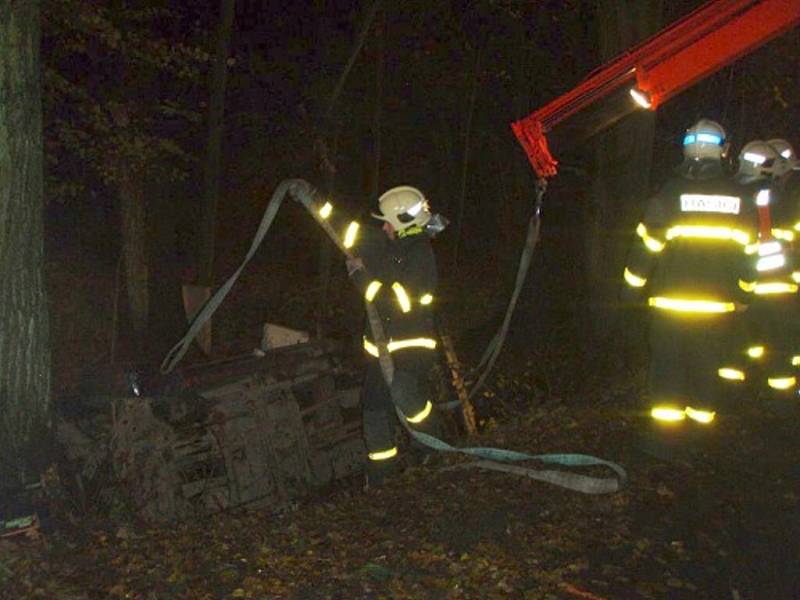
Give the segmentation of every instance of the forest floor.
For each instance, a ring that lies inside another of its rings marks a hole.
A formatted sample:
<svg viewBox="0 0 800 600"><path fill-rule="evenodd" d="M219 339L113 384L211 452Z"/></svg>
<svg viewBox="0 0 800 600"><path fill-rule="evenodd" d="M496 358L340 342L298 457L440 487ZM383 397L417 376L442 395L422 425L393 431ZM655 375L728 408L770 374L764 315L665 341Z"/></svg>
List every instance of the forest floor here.
<svg viewBox="0 0 800 600"><path fill-rule="evenodd" d="M578 354L567 345L543 344L533 352L528 336L511 336L496 374L478 402L483 430L469 445L490 445L535 453L581 452L616 462L627 470L628 482L620 492L606 495L585 495L509 474L447 467L464 460L446 457L426 466L411 466L379 488L364 490L360 478L351 479L281 512L236 510L189 523L146 524L127 516L80 515L70 521L54 519L44 533L44 545L25 541L0 541L0 594L1 598L262 599L615 599L640 598L781 599L800 598L800 480L797 415L790 419L753 406L715 422L702 452L666 463L642 453L635 441L645 422L636 399L641 386L641 369L612 366L598 350ZM467 309L459 318L464 323L478 322ZM470 306L487 306L478 294Z"/></svg>

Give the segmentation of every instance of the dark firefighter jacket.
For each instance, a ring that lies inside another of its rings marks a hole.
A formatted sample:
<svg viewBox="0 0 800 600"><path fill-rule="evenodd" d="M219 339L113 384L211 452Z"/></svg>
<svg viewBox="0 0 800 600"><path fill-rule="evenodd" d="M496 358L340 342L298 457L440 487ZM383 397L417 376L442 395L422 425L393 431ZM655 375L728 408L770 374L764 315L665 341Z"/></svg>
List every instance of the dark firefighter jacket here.
<svg viewBox="0 0 800 600"><path fill-rule="evenodd" d="M757 249L755 211L740 187L727 176L717 162L684 162L675 178L667 182L659 192L648 201L643 219L637 228L637 236L624 273L629 292L645 290L649 306L670 311L697 313L735 312L738 303L747 302L754 280L752 255Z"/></svg>
<svg viewBox="0 0 800 600"><path fill-rule="evenodd" d="M436 348L436 342L433 312L437 274L435 258L428 233L420 227L411 227L390 240L380 228L373 226L363 226L357 221L343 222L336 210L329 202L320 209L320 214L340 236L344 246L364 262L366 270L359 270L352 274L352 279L366 302L374 303L381 317L390 352L411 348ZM367 323L363 346L366 352L374 356L379 355Z"/></svg>
<svg viewBox="0 0 800 600"><path fill-rule="evenodd" d="M745 195L754 206L757 214L758 232L758 247L754 254L755 282L751 288L755 295L770 299L798 293L798 284L793 279L793 273L796 269L795 239L800 233L793 228L798 220L797 209L790 200L787 189L783 188L780 181L766 180L750 183L745 188Z"/></svg>
<svg viewBox="0 0 800 600"><path fill-rule="evenodd" d="M420 228L413 228L403 236L390 240L376 227L369 232L365 231L365 240L354 248L356 254L363 259L369 277L355 281L367 301L374 303L383 321L384 332L390 342L389 351L394 351L407 347L426 347L431 348L435 346L435 331L432 311L437 280L436 263L429 236ZM371 342L371 332L366 330L366 341ZM372 349L366 344L367 352Z"/></svg>

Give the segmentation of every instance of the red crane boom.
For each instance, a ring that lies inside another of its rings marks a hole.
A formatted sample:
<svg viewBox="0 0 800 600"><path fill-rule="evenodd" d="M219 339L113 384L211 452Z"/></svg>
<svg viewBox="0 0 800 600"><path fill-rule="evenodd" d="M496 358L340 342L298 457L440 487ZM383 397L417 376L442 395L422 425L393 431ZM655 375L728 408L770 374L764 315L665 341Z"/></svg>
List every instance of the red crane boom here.
<svg viewBox="0 0 800 600"><path fill-rule="evenodd" d="M800 23L800 0L712 0L596 70L579 85L528 116L511 124L512 128L539 177L553 177L557 172L557 161L550 153L546 136L556 125L604 97L626 85L631 87L631 93L639 104L652 110L685 89Z"/></svg>

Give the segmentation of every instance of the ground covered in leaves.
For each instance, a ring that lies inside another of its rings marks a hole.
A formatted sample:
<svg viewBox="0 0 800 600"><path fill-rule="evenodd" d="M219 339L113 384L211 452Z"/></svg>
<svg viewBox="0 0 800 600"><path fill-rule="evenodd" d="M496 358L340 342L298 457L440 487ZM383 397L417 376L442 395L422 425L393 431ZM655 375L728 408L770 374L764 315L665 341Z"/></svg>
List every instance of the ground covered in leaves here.
<svg viewBox="0 0 800 600"><path fill-rule="evenodd" d="M5 598L177 598L196 599L237 598L286 599L321 598L497 599L582 598L794 598L800 596L800 573L796 568L800 547L800 515L796 439L785 421L755 410L720 422L714 442L704 454L667 463L642 455L632 441L641 423L633 402L607 394L579 400L543 393L527 382L499 377L490 395L497 403L529 393L528 409L502 416L473 442L537 452L581 451L615 461L627 468L630 481L620 493L591 497L504 473L449 468L464 461L457 458L441 459L430 465L411 467L379 489L362 490L360 481L352 480L282 512L237 511L190 523L153 525L126 519L85 518L73 525L58 523L45 535L45 545L4 542L0 548L0 576Z"/></svg>

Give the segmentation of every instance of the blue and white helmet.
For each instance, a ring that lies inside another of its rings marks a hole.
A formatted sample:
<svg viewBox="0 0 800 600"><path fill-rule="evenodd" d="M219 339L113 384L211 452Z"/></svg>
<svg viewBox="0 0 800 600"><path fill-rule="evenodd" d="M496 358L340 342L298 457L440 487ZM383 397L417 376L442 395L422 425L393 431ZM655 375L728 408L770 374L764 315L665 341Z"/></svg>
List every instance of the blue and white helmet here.
<svg viewBox="0 0 800 600"><path fill-rule="evenodd" d="M710 159L720 160L724 155L727 148L725 131L721 125L714 121L705 118L700 120L687 130L683 139L683 149L684 157L691 160Z"/></svg>

